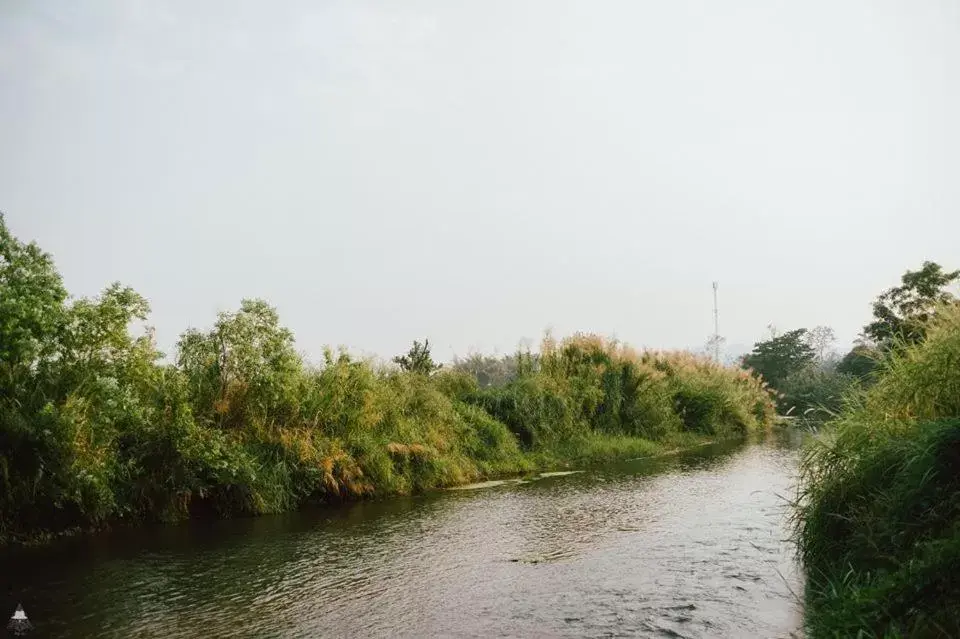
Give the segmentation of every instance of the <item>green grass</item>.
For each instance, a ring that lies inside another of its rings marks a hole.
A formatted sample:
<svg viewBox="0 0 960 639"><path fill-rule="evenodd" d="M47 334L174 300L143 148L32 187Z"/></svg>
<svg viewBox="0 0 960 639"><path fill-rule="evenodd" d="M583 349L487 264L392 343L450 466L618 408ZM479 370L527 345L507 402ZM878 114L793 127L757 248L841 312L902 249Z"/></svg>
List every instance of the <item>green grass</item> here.
<svg viewBox="0 0 960 639"><path fill-rule="evenodd" d="M802 465L802 491L796 515L797 545L808 574L806 617L810 637L886 636L893 637L960 637L960 489L960 307L943 309L922 344L897 350L884 361L875 385L860 396L853 398L825 432L806 449Z"/></svg>

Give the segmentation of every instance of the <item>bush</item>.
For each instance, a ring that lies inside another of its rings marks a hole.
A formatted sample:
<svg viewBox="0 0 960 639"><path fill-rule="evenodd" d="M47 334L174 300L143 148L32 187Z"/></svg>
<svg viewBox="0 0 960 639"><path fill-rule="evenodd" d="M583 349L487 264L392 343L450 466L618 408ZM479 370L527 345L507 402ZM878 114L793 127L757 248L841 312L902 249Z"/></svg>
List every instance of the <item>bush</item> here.
<svg viewBox="0 0 960 639"><path fill-rule="evenodd" d="M782 394L780 404L788 414L818 421L822 421L836 415L842 407L845 397L855 392L858 382L857 377L821 367L811 366L790 375L781 383L780 390Z"/></svg>
<svg viewBox="0 0 960 639"><path fill-rule="evenodd" d="M522 454L517 439L506 426L481 408L459 401L454 403L454 408L461 422L460 445L465 455L476 461L482 474L487 475L528 469L531 465Z"/></svg>
<svg viewBox="0 0 960 639"><path fill-rule="evenodd" d="M474 394L471 400L508 425L527 449L586 441L593 433L666 440L685 431L724 436L740 434L768 426L774 415L773 399L761 383L745 371L720 366L707 359L687 353L639 353L621 344L592 335L577 335L558 344L547 338L541 350L539 372L522 375L503 387L487 389Z"/></svg>
<svg viewBox="0 0 960 639"><path fill-rule="evenodd" d="M743 434L769 425L773 419L775 408L772 396L766 389L766 385L745 370L723 367L706 358L696 357L687 353L671 353L648 356L652 365L666 374L676 410L682 421L684 430L720 436Z"/></svg>
<svg viewBox="0 0 960 639"><path fill-rule="evenodd" d="M530 450L554 443L561 438L585 431L588 426L578 422L569 394L557 381L542 375L532 375L519 378L500 388L490 388L474 394L468 401L482 408L493 417L505 424L517 438L524 449Z"/></svg>

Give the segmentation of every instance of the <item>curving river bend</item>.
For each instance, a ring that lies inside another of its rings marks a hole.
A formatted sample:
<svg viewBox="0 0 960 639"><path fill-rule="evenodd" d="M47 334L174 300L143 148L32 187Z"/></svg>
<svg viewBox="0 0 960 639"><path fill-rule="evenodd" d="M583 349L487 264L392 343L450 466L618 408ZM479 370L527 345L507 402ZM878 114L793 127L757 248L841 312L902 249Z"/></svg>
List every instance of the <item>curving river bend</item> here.
<svg viewBox="0 0 960 639"><path fill-rule="evenodd" d="M2 601L12 610L20 599L40 636L155 637L615 637L800 637L802 578L787 542L786 499L793 495L797 458L795 438L783 433L759 443L721 443L672 456L621 463L577 473L502 484L288 515L114 532L9 554L1 559L7 588Z"/></svg>

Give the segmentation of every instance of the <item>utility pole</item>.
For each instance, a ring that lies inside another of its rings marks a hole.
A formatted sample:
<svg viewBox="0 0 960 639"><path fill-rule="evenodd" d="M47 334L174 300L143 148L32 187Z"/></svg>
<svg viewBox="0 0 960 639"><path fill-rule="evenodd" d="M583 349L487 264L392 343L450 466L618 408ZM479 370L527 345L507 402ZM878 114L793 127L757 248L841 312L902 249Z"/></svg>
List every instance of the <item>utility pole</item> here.
<svg viewBox="0 0 960 639"><path fill-rule="evenodd" d="M718 281L712 282L714 302L714 322L715 326L714 339L714 357L716 362L720 363L720 346L719 325L718 302Z"/></svg>

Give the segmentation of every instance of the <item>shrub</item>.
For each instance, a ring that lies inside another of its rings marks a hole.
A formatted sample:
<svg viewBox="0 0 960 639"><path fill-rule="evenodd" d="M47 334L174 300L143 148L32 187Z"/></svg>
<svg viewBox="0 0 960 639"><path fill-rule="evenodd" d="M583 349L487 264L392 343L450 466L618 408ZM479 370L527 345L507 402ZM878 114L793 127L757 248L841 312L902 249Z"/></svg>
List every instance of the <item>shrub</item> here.
<svg viewBox="0 0 960 639"><path fill-rule="evenodd" d="M475 394L467 400L482 408L492 416L506 425L526 450L552 444L558 440L586 430L587 426L577 420L576 412L568 390L564 389L562 383L540 374L520 377L500 388L489 388Z"/></svg>
<svg viewBox="0 0 960 639"><path fill-rule="evenodd" d="M766 385L751 375L748 371L720 366L711 360L686 353L653 353L647 355L648 363L666 375L676 410L682 421L685 430L715 435L743 434L769 425L772 421L775 409L772 397L766 390Z"/></svg>
<svg viewBox="0 0 960 639"><path fill-rule="evenodd" d="M780 390L783 396L779 403L787 413L821 421L837 414L843 405L844 398L854 392L858 384L857 377L821 367L811 366L790 375L781 383Z"/></svg>

